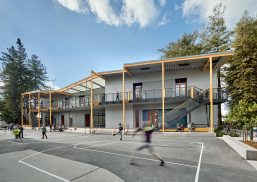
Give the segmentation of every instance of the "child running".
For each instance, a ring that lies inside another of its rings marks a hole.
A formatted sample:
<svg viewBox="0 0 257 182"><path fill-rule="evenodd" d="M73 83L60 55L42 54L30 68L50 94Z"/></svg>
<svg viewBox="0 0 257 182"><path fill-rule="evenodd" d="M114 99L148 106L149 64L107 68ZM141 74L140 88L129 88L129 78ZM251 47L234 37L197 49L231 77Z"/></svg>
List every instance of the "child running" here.
<svg viewBox="0 0 257 182"><path fill-rule="evenodd" d="M16 125L13 131L13 133L16 139L18 139L19 138L21 142L22 140L20 132L20 130Z"/></svg>
<svg viewBox="0 0 257 182"><path fill-rule="evenodd" d="M160 160L160 164L158 165L163 166L164 166L165 162L164 161L159 155L155 153L153 148L151 144L151 140L152 134L153 133L155 128L152 126L147 126L147 123L145 123L143 128L138 128L133 135L134 138L135 134L141 131L144 131L145 139L145 143L141 146L137 148L133 151L133 156L130 162L128 163L132 165L136 164L134 162L134 157L137 152L142 150L144 149L148 149L153 156L157 159Z"/></svg>
<svg viewBox="0 0 257 182"><path fill-rule="evenodd" d="M114 132L113 136L118 135L116 134L120 134L120 140L122 140L122 134L123 128L120 122L119 125L118 129L119 131L115 134Z"/></svg>

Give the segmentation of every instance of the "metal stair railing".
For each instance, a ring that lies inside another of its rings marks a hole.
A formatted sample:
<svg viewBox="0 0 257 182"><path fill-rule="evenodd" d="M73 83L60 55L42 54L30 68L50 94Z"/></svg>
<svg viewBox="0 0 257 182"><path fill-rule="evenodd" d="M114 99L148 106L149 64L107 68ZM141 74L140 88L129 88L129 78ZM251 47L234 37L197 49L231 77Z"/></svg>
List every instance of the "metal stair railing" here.
<svg viewBox="0 0 257 182"><path fill-rule="evenodd" d="M165 114L165 125L170 124L179 119L180 119L186 115L199 107L205 103L206 103L206 95L208 92L208 90L203 91L201 90L197 90L199 91L197 95L193 98L185 102L178 106L174 109L166 113ZM158 120L160 123L160 128L162 125L163 124L159 121L162 121L162 117L161 115L158 119Z"/></svg>

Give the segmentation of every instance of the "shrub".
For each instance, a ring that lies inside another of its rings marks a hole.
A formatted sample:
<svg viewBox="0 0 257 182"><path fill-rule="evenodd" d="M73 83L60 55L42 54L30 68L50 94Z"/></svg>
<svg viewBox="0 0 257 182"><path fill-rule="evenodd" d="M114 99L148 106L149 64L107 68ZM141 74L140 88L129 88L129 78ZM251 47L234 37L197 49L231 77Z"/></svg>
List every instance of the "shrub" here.
<svg viewBox="0 0 257 182"><path fill-rule="evenodd" d="M225 133L222 129L218 128L217 128L213 131L216 133L216 137L222 137Z"/></svg>

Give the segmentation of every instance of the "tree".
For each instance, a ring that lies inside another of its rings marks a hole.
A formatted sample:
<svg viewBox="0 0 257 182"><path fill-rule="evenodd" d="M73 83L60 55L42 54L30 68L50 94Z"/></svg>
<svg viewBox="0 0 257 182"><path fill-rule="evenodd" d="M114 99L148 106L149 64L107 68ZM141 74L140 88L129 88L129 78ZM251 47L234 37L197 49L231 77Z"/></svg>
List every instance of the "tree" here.
<svg viewBox="0 0 257 182"><path fill-rule="evenodd" d="M240 100L238 104L233 107L227 116L226 122L229 122L234 124L235 125L239 125L239 127L242 127L247 130L251 129L255 126L257 126L257 103L253 102L254 103L250 103L246 101L242 100ZM251 139L252 141L252 137L251 135ZM241 126L242 125L244 126Z"/></svg>
<svg viewBox="0 0 257 182"><path fill-rule="evenodd" d="M26 60L27 56L25 49L23 45L20 40L21 39L17 39L17 51L12 45L11 47L7 49L7 53L5 52L2 53L2 58L0 58L2 62L2 69L1 78L3 82L4 86L3 87L3 94L4 102L3 100L4 107L6 111L10 116L4 119L12 120L14 122L18 122L20 119L20 97L21 93L27 91L26 88L28 84L27 81L27 76L28 70L26 66L27 62Z"/></svg>
<svg viewBox="0 0 257 182"><path fill-rule="evenodd" d="M201 52L202 48L201 44L199 42L199 37L198 33L195 32L191 34L184 33L182 37L176 41L172 42L170 42L166 47L158 50L162 53L161 57L164 58L169 58L173 57L186 56L191 55L198 54Z"/></svg>
<svg viewBox="0 0 257 182"><path fill-rule="evenodd" d="M257 103L257 43L257 18L251 17L249 15L246 11L241 19L238 23L235 29L236 36L232 46L235 48L235 53L233 57L229 62L229 66L226 71L226 75L225 79L227 83L231 98L230 102L230 106L232 109L234 105L238 104L240 100L244 100L250 103L255 102Z"/></svg>
<svg viewBox="0 0 257 182"><path fill-rule="evenodd" d="M215 5L212 11L212 14L213 15L209 16L209 22L206 28L201 34L203 48L203 52L218 52L227 50L231 45L231 38L234 32L227 30L225 23L224 14L225 10L225 6L222 5L222 3L218 3L220 4ZM221 127L222 125L222 121L221 104L218 104L218 123ZM222 73L223 71L219 69L217 73L218 82L218 86L220 89L221 85L221 79Z"/></svg>
<svg viewBox="0 0 257 182"><path fill-rule="evenodd" d="M248 12L245 12L241 19L237 24L235 31L236 35L235 40L233 43L233 47L235 48L235 53L233 57L229 62L229 66L226 71L226 75L225 79L227 83L229 92L231 97L229 105L231 110L229 114L230 115L236 114L238 120L242 120L244 126L249 129L257 125L257 112L256 108L257 98L257 39L257 18L249 16Z"/></svg>
<svg viewBox="0 0 257 182"><path fill-rule="evenodd" d="M225 7L222 3L218 3L220 4L215 5L212 11L212 15L209 16L209 20L208 24L205 29L201 34L201 38L204 52L208 52L213 51L218 52L227 50L231 45L231 37L234 33L231 31L227 30L224 17Z"/></svg>
<svg viewBox="0 0 257 182"><path fill-rule="evenodd" d="M46 69L44 65L40 61L36 55L32 55L31 59L27 60L27 54L24 46L19 38L18 38L16 43L17 47L11 46L9 49L8 47L6 52L2 52L2 56L0 59L2 62L2 69L0 75L1 80L3 84L1 88L0 109L1 109L0 118L9 123L11 122L18 123L21 121L21 110L20 106L21 100L21 94L25 92L29 91L33 88L39 88L39 86L44 85L44 81L47 79L46 74ZM35 72L38 74L33 74Z"/></svg>
<svg viewBox="0 0 257 182"><path fill-rule="evenodd" d="M31 90L35 90L39 89L43 87L48 87L45 84L45 83L48 79L47 74L46 67L42 64L37 55L33 54L30 59L28 59L29 78L30 82L30 86L29 86Z"/></svg>

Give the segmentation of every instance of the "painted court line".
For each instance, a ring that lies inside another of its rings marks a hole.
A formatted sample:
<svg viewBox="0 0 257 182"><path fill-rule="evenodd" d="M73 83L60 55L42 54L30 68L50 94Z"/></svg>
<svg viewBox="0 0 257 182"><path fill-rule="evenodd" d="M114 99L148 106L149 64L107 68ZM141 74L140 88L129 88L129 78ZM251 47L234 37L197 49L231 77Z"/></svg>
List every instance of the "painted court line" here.
<svg viewBox="0 0 257 182"><path fill-rule="evenodd" d="M116 142L107 143L96 145L91 146L87 147L82 147L83 149L86 148L91 148L95 147L100 146L108 145L120 142L121 141L114 141Z"/></svg>
<svg viewBox="0 0 257 182"><path fill-rule="evenodd" d="M148 158L140 157L129 155L117 153L109 152L101 150L97 150L86 148L80 148L76 146L78 145L74 145L73 147L80 150L84 150L93 152L102 153L113 155L127 157L131 158L135 158L145 160L159 162L159 160L152 159ZM189 165L180 163L170 162L166 161L168 162L165 161L165 163L166 163L174 165L185 166L183 167L197 168L197 166ZM113 142L109 143L104 145L112 144Z"/></svg>
<svg viewBox="0 0 257 182"><path fill-rule="evenodd" d="M67 147L74 146L74 144L71 145L68 145L52 148L44 150L40 152L35 152L37 153L28 156L24 158L19 160L18 162L24 165L26 165L34 169L44 173L48 175L58 179L65 182L69 182L70 181L61 177L46 171L32 165L28 164L29 163L24 162L24 160L32 157L45 152L48 151L62 148ZM91 143L104 142L102 141L93 141L89 142L83 142L86 143ZM109 141L111 140L106 140Z"/></svg>
<svg viewBox="0 0 257 182"><path fill-rule="evenodd" d="M34 166L22 161L19 161L19 163L26 165L32 168L44 173L51 176L56 178L60 180L65 182L69 182L70 181L61 177L48 172Z"/></svg>
<svg viewBox="0 0 257 182"><path fill-rule="evenodd" d="M202 159L203 149L204 143L201 143L201 150L198 163L197 170L195 178L195 182L198 182L200 170L201 161Z"/></svg>

